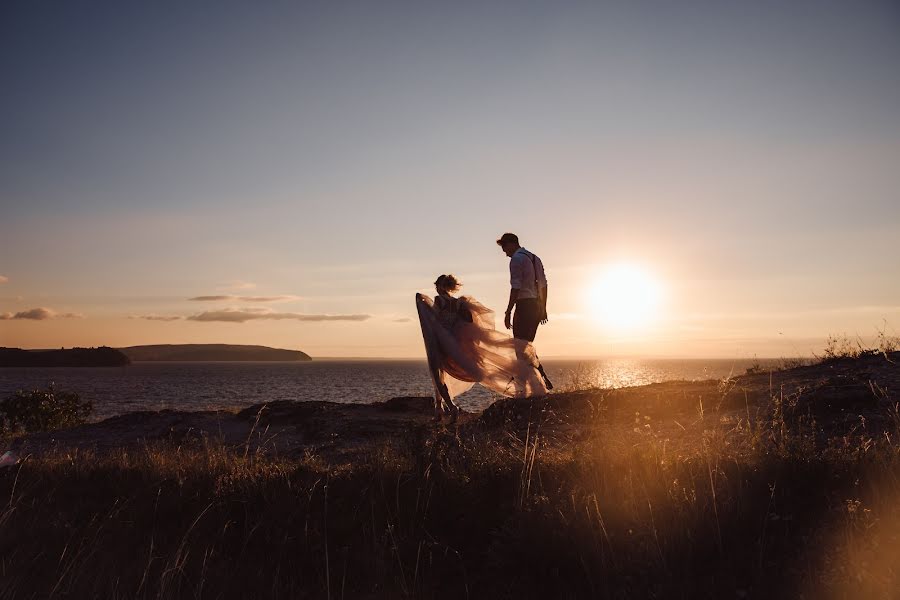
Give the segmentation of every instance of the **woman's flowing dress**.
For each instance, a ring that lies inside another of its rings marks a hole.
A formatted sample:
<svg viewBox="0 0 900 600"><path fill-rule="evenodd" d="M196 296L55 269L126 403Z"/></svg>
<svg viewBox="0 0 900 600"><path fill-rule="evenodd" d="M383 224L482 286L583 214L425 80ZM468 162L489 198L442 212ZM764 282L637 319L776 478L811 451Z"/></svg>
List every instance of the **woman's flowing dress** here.
<svg viewBox="0 0 900 600"><path fill-rule="evenodd" d="M516 339L496 330L494 326L494 313L475 299L465 296L455 299L453 308L447 306L447 298L437 297L433 300L422 294L416 294L416 303L429 365L435 387L436 402L440 402L441 377L452 398L471 388L476 382L501 395L519 398L547 395L547 388L537 368L539 364L532 344L525 340Z"/></svg>

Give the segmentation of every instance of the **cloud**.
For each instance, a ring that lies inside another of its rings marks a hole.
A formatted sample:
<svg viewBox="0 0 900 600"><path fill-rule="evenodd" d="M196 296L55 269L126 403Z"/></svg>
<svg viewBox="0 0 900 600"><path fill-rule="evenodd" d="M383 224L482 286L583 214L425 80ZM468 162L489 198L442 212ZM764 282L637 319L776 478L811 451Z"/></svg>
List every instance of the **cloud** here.
<svg viewBox="0 0 900 600"><path fill-rule="evenodd" d="M8 277L7 277L0 275L0 284L5 283L6 283L9 281Z"/></svg>
<svg viewBox="0 0 900 600"><path fill-rule="evenodd" d="M207 296L198 296L187 299L190 301L210 302L225 301L238 301L252 303L286 302L300 299L300 296L290 295L266 296L245 296L223 295L209 295Z"/></svg>
<svg viewBox="0 0 900 600"><path fill-rule="evenodd" d="M310 314L286 312L273 312L268 309L258 308L243 309L235 308L228 308L221 310L207 311L187 317L187 320L205 322L224 322L241 323L253 320L294 320L310 322L341 321L364 321L371 318L371 315L363 314L340 314L336 315L322 314Z"/></svg>
<svg viewBox="0 0 900 600"><path fill-rule="evenodd" d="M200 296L189 298L190 301L199 301L203 302L212 301L219 301L232 300L236 298L235 296L227 295L212 295L208 296Z"/></svg>
<svg viewBox="0 0 900 600"><path fill-rule="evenodd" d="M257 287L255 283L241 281L239 280L235 280L233 281L225 282L219 285L217 289L235 289L240 290L253 289Z"/></svg>
<svg viewBox="0 0 900 600"><path fill-rule="evenodd" d="M9 318L13 319L44 320L52 318L56 314L50 309L41 307L19 312L17 312Z"/></svg>
<svg viewBox="0 0 900 600"><path fill-rule="evenodd" d="M391 322L398 323L403 323L410 322L412 319L408 317L403 317L401 318L392 319L394 320Z"/></svg>
<svg viewBox="0 0 900 600"><path fill-rule="evenodd" d="M271 302L283 302L299 300L300 296L290 295L281 295L277 296L242 296L237 299L244 302L258 302L262 303Z"/></svg>
<svg viewBox="0 0 900 600"><path fill-rule="evenodd" d="M83 318L83 315L76 313L58 313L51 309L43 307L40 307L22 311L13 314L8 312L0 314L0 320L45 320L57 318Z"/></svg>
<svg viewBox="0 0 900 600"><path fill-rule="evenodd" d="M140 319L154 321L162 321L164 322L180 320L185 317L179 316L172 316L149 314L151 315L133 315L128 317L131 319Z"/></svg>

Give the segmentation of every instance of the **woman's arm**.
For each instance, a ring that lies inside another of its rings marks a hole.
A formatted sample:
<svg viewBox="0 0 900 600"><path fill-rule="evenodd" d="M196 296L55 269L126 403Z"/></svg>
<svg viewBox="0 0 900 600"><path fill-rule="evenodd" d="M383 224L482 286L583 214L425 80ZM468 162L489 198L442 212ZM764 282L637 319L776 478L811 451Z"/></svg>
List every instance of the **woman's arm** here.
<svg viewBox="0 0 900 600"><path fill-rule="evenodd" d="M548 290L548 286L538 288L538 292L541 309L541 324L546 324L548 321L547 304Z"/></svg>

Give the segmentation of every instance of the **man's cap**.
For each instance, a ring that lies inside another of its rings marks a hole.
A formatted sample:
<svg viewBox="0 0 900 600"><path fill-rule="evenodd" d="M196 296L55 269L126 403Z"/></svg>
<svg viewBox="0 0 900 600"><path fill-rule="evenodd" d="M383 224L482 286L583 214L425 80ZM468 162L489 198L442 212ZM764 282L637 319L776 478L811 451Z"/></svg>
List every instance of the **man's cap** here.
<svg viewBox="0 0 900 600"><path fill-rule="evenodd" d="M502 245L506 243L513 243L518 245L519 241L518 236L512 233L505 233L495 242L499 245L503 246Z"/></svg>

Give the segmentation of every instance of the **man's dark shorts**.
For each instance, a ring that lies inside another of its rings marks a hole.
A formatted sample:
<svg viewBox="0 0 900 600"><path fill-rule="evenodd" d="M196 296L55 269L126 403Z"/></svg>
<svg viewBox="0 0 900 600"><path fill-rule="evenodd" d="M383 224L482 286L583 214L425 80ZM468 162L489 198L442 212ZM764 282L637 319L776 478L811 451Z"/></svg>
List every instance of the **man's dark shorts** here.
<svg viewBox="0 0 900 600"><path fill-rule="evenodd" d="M538 300L534 298L525 298L516 301L515 310L513 317L513 334L515 338L522 339L533 342L535 338L537 329L541 319L541 312Z"/></svg>

